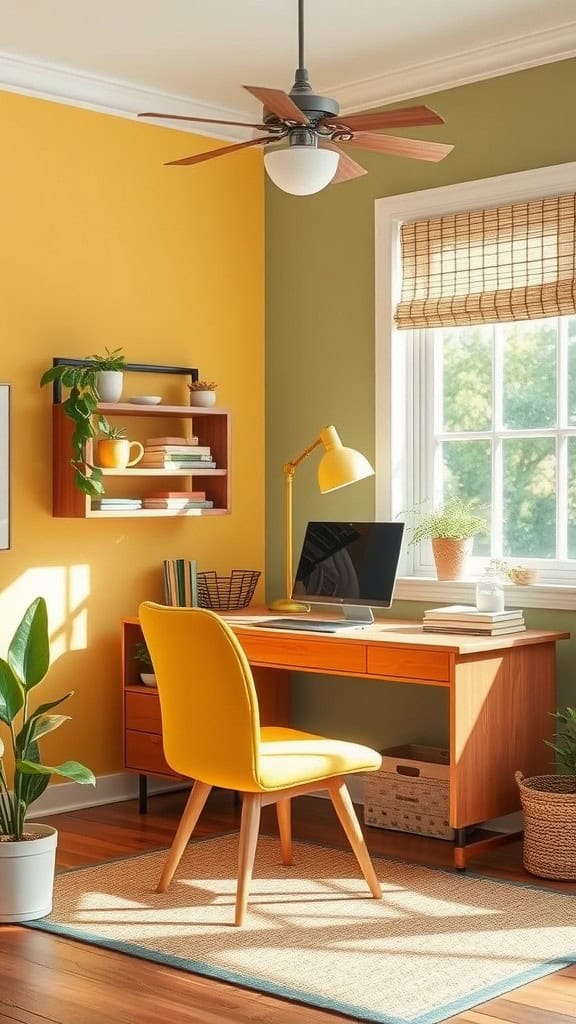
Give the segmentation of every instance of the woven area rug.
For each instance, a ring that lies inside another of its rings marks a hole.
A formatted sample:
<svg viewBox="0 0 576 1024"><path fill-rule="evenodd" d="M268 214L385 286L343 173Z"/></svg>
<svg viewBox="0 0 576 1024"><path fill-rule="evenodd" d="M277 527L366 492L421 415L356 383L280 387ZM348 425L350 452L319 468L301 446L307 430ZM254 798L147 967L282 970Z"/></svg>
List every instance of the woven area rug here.
<svg viewBox="0 0 576 1024"><path fill-rule="evenodd" d="M278 840L262 835L259 841L247 921L241 930L233 926L238 836L234 834L191 843L167 895L154 892L166 852L156 852L62 873L57 877L54 910L51 917L34 923L35 927L240 985L381 1024L432 1024L576 960L576 901L572 895L378 858L373 859L383 887L383 901L372 900L350 853L313 845L295 843L293 867L280 866Z"/></svg>

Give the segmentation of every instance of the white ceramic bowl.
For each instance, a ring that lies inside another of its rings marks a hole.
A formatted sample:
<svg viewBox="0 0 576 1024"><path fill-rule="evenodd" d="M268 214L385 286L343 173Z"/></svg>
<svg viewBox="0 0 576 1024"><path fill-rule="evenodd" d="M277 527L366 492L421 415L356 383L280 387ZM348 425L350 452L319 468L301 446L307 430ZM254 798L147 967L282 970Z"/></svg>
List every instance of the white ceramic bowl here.
<svg viewBox="0 0 576 1024"><path fill-rule="evenodd" d="M127 399L127 401L133 404L146 405L156 405L160 404L162 400L161 396L153 395L136 395L138 396L133 396Z"/></svg>

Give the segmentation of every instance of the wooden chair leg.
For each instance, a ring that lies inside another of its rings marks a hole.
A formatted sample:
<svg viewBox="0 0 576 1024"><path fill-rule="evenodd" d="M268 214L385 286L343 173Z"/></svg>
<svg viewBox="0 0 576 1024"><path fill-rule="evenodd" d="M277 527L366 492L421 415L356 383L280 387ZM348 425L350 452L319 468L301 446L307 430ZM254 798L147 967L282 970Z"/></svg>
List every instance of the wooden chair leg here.
<svg viewBox="0 0 576 1024"><path fill-rule="evenodd" d="M244 922L247 908L249 889L251 880L259 830L261 807L261 795L257 793L244 793L239 844L238 876L235 915L235 926L241 926Z"/></svg>
<svg viewBox="0 0 576 1024"><path fill-rule="evenodd" d="M194 784L179 823L173 842L164 865L160 879L156 890L162 893L167 891L188 842L206 802L212 786L196 780Z"/></svg>
<svg viewBox="0 0 576 1024"><path fill-rule="evenodd" d="M276 806L276 811L280 838L281 860L284 865L292 865L292 841L291 818L291 799L282 799L277 801Z"/></svg>
<svg viewBox="0 0 576 1024"><path fill-rule="evenodd" d="M328 790L335 810L358 862L359 866L372 894L375 899L382 899L381 887L375 872L349 792L345 783L340 778L328 781Z"/></svg>

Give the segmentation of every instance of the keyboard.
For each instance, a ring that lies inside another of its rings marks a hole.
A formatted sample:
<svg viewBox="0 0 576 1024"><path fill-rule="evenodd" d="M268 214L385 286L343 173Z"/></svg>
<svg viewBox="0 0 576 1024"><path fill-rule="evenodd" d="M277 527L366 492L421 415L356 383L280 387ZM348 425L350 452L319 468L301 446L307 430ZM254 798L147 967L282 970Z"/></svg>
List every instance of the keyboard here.
<svg viewBox="0 0 576 1024"><path fill-rule="evenodd" d="M368 624L357 622L344 620L332 621L303 618L283 618L271 619L254 623L255 626L264 628L283 629L325 633L334 633L344 629L354 629L363 628Z"/></svg>

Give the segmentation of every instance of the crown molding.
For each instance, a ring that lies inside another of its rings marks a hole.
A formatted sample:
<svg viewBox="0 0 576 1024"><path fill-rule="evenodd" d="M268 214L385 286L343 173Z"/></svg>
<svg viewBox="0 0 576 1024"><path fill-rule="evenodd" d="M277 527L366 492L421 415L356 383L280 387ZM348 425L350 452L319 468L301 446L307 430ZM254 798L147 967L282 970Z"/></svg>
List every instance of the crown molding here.
<svg viewBox="0 0 576 1024"><path fill-rule="evenodd" d="M324 94L335 95L344 111L348 113L424 95L574 57L576 53L576 21L561 26L517 38L390 71L382 75L348 84L323 87Z"/></svg>
<svg viewBox="0 0 576 1024"><path fill-rule="evenodd" d="M323 87L323 93L337 98L343 110L349 113L440 91L576 56L576 21L562 26L499 43L394 70L372 78L351 83ZM245 110L224 108L195 99L22 58L0 52L0 89L132 119L142 110L160 109L167 113L188 115L192 112L200 117L245 121L249 115ZM162 126L229 141L243 141L251 138L251 130L229 126L188 125L184 122L154 121Z"/></svg>
<svg viewBox="0 0 576 1024"><path fill-rule="evenodd" d="M0 89L135 120L139 112L147 110L160 110L167 113L246 121L246 112L218 107L196 99L163 92L115 80L111 80L39 62L17 58L0 52ZM158 120L147 122L224 140L243 141L251 137L250 130L226 126L188 125L184 122L172 123Z"/></svg>

